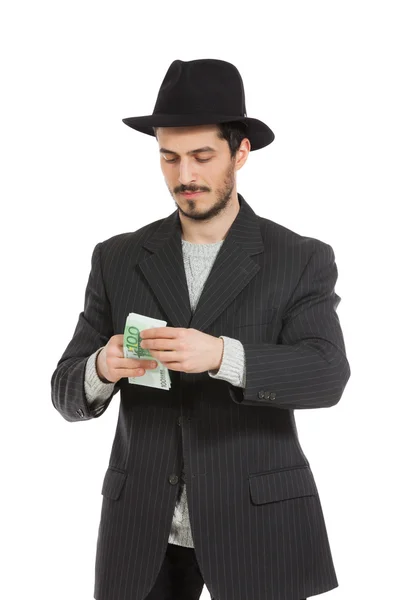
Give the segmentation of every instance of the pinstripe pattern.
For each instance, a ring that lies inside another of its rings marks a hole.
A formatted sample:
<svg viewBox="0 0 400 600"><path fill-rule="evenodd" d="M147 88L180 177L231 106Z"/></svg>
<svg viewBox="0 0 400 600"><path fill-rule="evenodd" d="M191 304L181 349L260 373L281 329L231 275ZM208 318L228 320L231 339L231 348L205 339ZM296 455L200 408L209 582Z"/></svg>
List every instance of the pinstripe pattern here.
<svg viewBox="0 0 400 600"><path fill-rule="evenodd" d="M103 499L97 546L94 597L98 600L143 600L152 588L165 556L178 489L179 474L184 466L192 533L197 559L208 589L216 600L296 600L328 591L337 585L322 509L311 469L298 440L293 409L329 407L339 402L350 374L342 332L336 310L341 298L333 291L338 276L333 250L328 244L298 234L270 220L257 216L239 193L240 210L225 239L192 316L182 257L181 230L177 211L132 233L119 234L95 246L84 305L72 338L57 365L51 380L52 403L68 422L100 417L116 392L121 391L119 415L109 463L102 486ZM89 356L116 333L123 333L127 313L133 311L166 320L168 326L194 328L216 336L225 335L242 341L246 359L246 388L240 388L202 373L190 374L171 371L171 391L129 385L126 378L119 381L101 411L91 412L84 394L85 366Z"/></svg>

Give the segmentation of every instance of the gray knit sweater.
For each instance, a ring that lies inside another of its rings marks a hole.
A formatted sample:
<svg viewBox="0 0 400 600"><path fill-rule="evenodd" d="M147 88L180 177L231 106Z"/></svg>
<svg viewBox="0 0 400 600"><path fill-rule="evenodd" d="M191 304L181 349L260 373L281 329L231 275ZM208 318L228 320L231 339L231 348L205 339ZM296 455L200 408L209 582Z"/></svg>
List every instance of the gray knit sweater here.
<svg viewBox="0 0 400 600"><path fill-rule="evenodd" d="M224 240L209 244L194 244L182 239L182 250L192 312L195 310L203 288L217 255ZM224 342L222 362L219 370L213 371L208 371L209 377L226 380L234 386L245 387L245 358L243 344L238 340L224 336L220 336ZM169 539L169 543L192 548L194 547L190 526L185 482L181 476L179 493L174 512ZM101 347L89 357L86 368L84 385L87 399L92 408L100 408L103 402L109 398L115 383L103 383L99 378L96 371L96 357Z"/></svg>

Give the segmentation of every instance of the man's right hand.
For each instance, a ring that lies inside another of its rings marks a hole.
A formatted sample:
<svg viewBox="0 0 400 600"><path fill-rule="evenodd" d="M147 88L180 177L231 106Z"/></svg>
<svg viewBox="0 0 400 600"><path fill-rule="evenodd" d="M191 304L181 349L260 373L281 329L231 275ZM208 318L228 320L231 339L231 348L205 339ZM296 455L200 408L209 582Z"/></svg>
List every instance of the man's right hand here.
<svg viewBox="0 0 400 600"><path fill-rule="evenodd" d="M124 377L136 377L144 375L147 369L155 368L159 365L155 362L155 367L152 366L153 360L143 360L131 358L125 358L123 352L124 334L118 334L111 337L106 345L97 356L96 365L97 374L101 380L109 380L103 382L115 383Z"/></svg>

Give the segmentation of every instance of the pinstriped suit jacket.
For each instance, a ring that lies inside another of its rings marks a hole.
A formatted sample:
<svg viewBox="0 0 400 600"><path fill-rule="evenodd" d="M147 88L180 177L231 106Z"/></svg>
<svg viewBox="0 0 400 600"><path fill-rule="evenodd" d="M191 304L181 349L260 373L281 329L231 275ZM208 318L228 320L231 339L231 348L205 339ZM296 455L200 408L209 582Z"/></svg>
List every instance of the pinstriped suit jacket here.
<svg viewBox="0 0 400 600"><path fill-rule="evenodd" d="M305 237L256 214L239 193L240 210L223 243L192 316L182 256L180 219L177 211L132 233L119 234L95 245L85 297L85 303L72 338L57 365L51 380L52 403L67 421L82 421L99 417L120 390L120 408L110 458L101 489L103 496L96 554L94 597L98 600L143 600L153 587L165 555L178 489L179 474L184 466L195 553L207 588L217 600L294 600L323 593L338 586L316 482L297 435L293 410L330 407L339 402L351 373L336 309L341 299L334 291L338 273L332 246L313 238ZM127 378L120 379L101 411L89 408L83 389L86 359L114 334L123 333L127 314L134 311L167 321L167 326L197 329L215 336L226 335L242 341L246 362L246 388L236 387L225 381L210 378L207 373L170 372L171 389L167 391L129 384Z"/></svg>

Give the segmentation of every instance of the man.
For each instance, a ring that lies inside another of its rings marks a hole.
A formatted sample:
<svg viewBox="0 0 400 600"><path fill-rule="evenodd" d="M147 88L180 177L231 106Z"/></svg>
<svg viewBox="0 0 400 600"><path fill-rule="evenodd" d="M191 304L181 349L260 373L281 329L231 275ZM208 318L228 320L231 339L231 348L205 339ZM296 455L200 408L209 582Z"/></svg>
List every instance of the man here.
<svg viewBox="0 0 400 600"><path fill-rule="evenodd" d="M299 600L331 590L338 585L316 483L297 435L293 410L335 406L340 399L351 374L336 308L341 300L334 290L338 274L332 247L322 241L301 235L255 213L236 188L236 173L245 163L250 152L271 144L275 136L267 125L246 115L243 83L237 68L222 60L173 61L164 77L152 115L122 119L139 132L156 136L164 178L177 209L168 217L96 244L83 307L73 336L51 377L53 405L68 422L100 417L120 390L119 416L109 463L102 486L103 499L97 546L94 597L98 600L198 600L205 583L214 600ZM129 311L165 320L169 325L141 332L142 346L169 369L171 388L167 391L140 385L140 378L152 361L123 358L123 330ZM136 377L134 386L127 378Z"/></svg>

